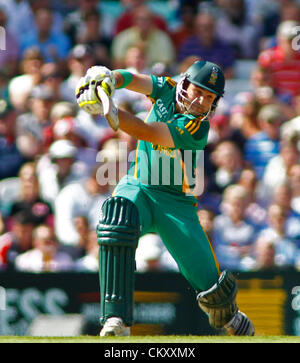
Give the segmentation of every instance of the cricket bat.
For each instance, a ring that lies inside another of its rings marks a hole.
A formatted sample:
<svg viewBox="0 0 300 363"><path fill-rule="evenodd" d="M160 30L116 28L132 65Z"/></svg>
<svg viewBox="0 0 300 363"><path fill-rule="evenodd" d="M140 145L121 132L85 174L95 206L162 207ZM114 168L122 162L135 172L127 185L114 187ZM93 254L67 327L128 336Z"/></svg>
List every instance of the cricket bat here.
<svg viewBox="0 0 300 363"><path fill-rule="evenodd" d="M118 111L118 109L102 87L101 86L97 86L97 92L99 100L101 100L102 105L103 109L103 113L111 128L115 131L117 131L119 126Z"/></svg>

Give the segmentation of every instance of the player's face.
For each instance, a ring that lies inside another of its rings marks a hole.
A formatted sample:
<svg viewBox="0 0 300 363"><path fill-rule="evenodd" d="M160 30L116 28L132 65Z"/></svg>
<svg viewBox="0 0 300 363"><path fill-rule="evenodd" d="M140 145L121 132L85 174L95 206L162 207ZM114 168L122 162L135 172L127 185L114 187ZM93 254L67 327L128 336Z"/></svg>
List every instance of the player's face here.
<svg viewBox="0 0 300 363"><path fill-rule="evenodd" d="M196 115L207 113L210 110L213 103L217 96L217 95L209 91L204 89L197 86L192 83L190 83L186 91L186 97L191 104L190 103L189 113Z"/></svg>

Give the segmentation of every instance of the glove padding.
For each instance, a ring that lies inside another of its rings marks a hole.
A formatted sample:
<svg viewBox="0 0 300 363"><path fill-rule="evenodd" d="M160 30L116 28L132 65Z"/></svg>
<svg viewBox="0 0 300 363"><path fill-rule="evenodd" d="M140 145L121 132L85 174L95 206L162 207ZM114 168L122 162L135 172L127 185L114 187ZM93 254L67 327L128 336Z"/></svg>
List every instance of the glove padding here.
<svg viewBox="0 0 300 363"><path fill-rule="evenodd" d="M98 85L100 84L104 89L109 97L110 97L114 94L116 80L115 79L114 73L106 67L102 66L94 66L90 68L89 68L86 73L85 78L86 83L92 84L96 83Z"/></svg>
<svg viewBox="0 0 300 363"><path fill-rule="evenodd" d="M99 114L103 115L103 109L101 101L98 96L97 92L97 88L99 84L110 98L113 94L115 89L115 78L113 72L107 68L102 66L94 66L89 68L85 76L80 79L77 85L76 90L76 97L78 105L85 111L90 114Z"/></svg>
<svg viewBox="0 0 300 363"><path fill-rule="evenodd" d="M96 84L92 84L86 83L86 81L85 77L82 77L79 81L76 88L76 99L79 106L80 107L86 112L93 115L94 114L99 114L103 115L103 109L102 104L99 100L97 96L96 89Z"/></svg>

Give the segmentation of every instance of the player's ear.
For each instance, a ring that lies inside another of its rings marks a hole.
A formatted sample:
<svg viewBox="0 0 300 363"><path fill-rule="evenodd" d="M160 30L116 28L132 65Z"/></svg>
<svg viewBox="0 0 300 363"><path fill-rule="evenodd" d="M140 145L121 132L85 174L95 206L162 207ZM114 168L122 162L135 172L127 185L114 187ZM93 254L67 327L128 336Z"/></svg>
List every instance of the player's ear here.
<svg viewBox="0 0 300 363"><path fill-rule="evenodd" d="M217 96L213 102L211 108L210 115L213 115L216 110L218 103L221 97L219 96Z"/></svg>

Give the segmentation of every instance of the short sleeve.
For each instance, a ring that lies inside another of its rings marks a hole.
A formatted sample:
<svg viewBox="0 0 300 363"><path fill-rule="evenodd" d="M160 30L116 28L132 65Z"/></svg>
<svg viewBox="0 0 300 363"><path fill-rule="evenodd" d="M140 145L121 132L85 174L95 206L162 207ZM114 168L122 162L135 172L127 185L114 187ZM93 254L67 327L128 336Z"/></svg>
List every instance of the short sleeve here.
<svg viewBox="0 0 300 363"><path fill-rule="evenodd" d="M206 145L209 128L209 122L205 120L201 120L197 118L191 119L180 114L176 114L173 120L169 121L167 124L171 133L175 147L175 149L192 150L203 150Z"/></svg>
<svg viewBox="0 0 300 363"><path fill-rule="evenodd" d="M152 80L153 88L152 92L148 97L151 99L155 100L158 98L163 96L173 88L176 86L176 82L172 79L169 77L164 77L160 76L150 75Z"/></svg>
<svg viewBox="0 0 300 363"><path fill-rule="evenodd" d="M152 83L153 87L152 92L148 97L151 99L155 99L154 100L159 96L160 90L161 89L163 84L162 81L162 77L158 77L154 75L150 75L151 79L152 79Z"/></svg>

